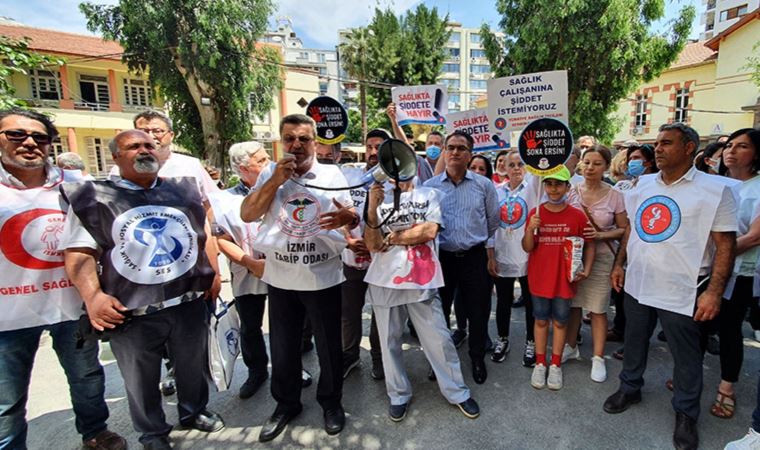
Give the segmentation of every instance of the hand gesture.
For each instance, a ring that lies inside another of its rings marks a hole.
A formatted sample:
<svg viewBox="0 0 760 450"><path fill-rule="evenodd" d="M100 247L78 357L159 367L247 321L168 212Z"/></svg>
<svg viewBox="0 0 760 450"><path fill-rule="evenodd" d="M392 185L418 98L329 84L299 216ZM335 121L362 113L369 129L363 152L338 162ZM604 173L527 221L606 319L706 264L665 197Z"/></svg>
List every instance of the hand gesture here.
<svg viewBox="0 0 760 450"><path fill-rule="evenodd" d="M624 286L625 274L623 267L617 265L612 268L610 276L611 285L613 289L618 292L621 292Z"/></svg>
<svg viewBox="0 0 760 450"><path fill-rule="evenodd" d="M391 102L392 103L389 103L386 109L386 115L390 118L391 122L396 120L396 107L395 103Z"/></svg>
<svg viewBox="0 0 760 450"><path fill-rule="evenodd" d="M337 210L329 212L320 215L319 225L323 229L331 230L332 229L337 229L350 223L355 219L355 215L349 208L345 207L333 198L333 203Z"/></svg>
<svg viewBox="0 0 760 450"><path fill-rule="evenodd" d="M90 301L86 303L87 314L90 320L91 325L98 331L103 331L106 329L112 329L124 322L125 318L123 314L127 309L119 300L112 296L108 295L100 291L94 295Z"/></svg>
<svg viewBox="0 0 760 450"><path fill-rule="evenodd" d="M494 258L489 258L487 264L487 269L489 274L493 277L498 277L498 273L497 262Z"/></svg>
<svg viewBox="0 0 760 450"><path fill-rule="evenodd" d="M583 233L583 237L586 239L596 240L600 239L600 233L592 226L589 225L584 228Z"/></svg>
<svg viewBox="0 0 760 450"><path fill-rule="evenodd" d="M358 257L368 257L370 256L368 248L367 248L363 238L359 238L347 237L347 247Z"/></svg>
<svg viewBox="0 0 760 450"><path fill-rule="evenodd" d="M297 165L294 156L286 153L276 164L272 177L273 182L278 186L283 184L293 176Z"/></svg>
<svg viewBox="0 0 760 450"><path fill-rule="evenodd" d="M218 274L216 274L213 280L211 287L205 291L206 298L210 300L214 300L218 297L221 290L221 276Z"/></svg>
<svg viewBox="0 0 760 450"><path fill-rule="evenodd" d="M379 204L383 202L385 195L384 188L382 184L378 183L373 183L370 189L368 197L369 205L370 209L375 210Z"/></svg>
<svg viewBox="0 0 760 450"><path fill-rule="evenodd" d="M542 142L542 140L537 140L535 139L536 133L535 131L528 131L524 134L523 138L525 142L528 149L534 149L538 147Z"/></svg>

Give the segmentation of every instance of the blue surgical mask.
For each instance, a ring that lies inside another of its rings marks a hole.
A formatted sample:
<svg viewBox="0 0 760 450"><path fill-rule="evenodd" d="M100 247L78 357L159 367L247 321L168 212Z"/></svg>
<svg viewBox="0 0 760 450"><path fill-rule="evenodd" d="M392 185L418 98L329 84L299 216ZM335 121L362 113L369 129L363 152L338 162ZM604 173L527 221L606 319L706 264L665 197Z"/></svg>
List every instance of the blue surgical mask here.
<svg viewBox="0 0 760 450"><path fill-rule="evenodd" d="M439 158L441 153L441 148L437 146L433 145L426 149L426 155L431 159L435 160Z"/></svg>
<svg viewBox="0 0 760 450"><path fill-rule="evenodd" d="M628 162L628 166L626 171L626 175L631 178L635 178L640 176L644 173L646 169L643 164L643 160L633 160Z"/></svg>
<svg viewBox="0 0 760 450"><path fill-rule="evenodd" d="M564 196L557 200L553 200L547 196L547 202L554 205L558 205L563 204L567 201L568 196L566 193Z"/></svg>

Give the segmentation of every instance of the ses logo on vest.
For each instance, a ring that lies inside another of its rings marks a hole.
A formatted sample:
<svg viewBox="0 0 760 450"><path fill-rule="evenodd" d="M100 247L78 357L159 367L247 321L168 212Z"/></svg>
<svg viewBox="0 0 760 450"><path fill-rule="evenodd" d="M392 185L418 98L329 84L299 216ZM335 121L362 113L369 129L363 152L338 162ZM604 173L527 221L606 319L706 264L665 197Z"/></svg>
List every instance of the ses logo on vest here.
<svg viewBox="0 0 760 450"><path fill-rule="evenodd" d="M525 224L527 217L527 204L524 199L520 197L516 197L511 201L503 200L500 205L500 227L503 229L519 229Z"/></svg>
<svg viewBox="0 0 760 450"><path fill-rule="evenodd" d="M155 285L171 281L183 275L195 265L198 255L197 235L186 215L176 208L157 206L140 206L124 212L115 219L112 226L112 237L115 245L111 253L111 262L118 273L134 283Z"/></svg>
<svg viewBox="0 0 760 450"><path fill-rule="evenodd" d="M649 243L657 243L665 241L674 235L679 229L681 222L681 214L680 209L675 201L666 196L659 195L651 197L643 202L637 210L635 218L635 228L638 235L642 241Z"/></svg>

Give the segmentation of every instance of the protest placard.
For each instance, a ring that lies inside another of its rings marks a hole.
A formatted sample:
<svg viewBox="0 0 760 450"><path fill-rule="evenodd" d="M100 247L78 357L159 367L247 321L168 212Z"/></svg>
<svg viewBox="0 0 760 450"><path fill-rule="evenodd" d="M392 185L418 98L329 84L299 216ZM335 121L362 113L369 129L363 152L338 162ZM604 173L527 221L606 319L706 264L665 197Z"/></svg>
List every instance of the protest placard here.
<svg viewBox="0 0 760 450"><path fill-rule="evenodd" d="M320 96L311 101L306 108L307 115L313 119L316 123L317 141L323 144L331 145L336 144L344 140L346 131L349 124L349 118L347 112L340 102L328 96Z"/></svg>
<svg viewBox="0 0 760 450"><path fill-rule="evenodd" d="M567 103L568 95L567 72L562 70L519 75L488 80L487 87L489 128L494 142L504 141L509 144L511 133L520 131L534 120L542 118L552 118L557 119L567 124L569 119Z"/></svg>
<svg viewBox="0 0 760 450"><path fill-rule="evenodd" d="M533 121L524 128L518 140L518 148L520 156L525 165L526 170L535 175L544 176L558 172L569 157L572 152L573 140L571 132L567 125L556 119L544 118Z"/></svg>
<svg viewBox="0 0 760 450"><path fill-rule="evenodd" d="M473 152L477 152L491 150L505 149L509 146L503 141L498 142L493 140L489 131L489 123L486 108L480 108L466 111L449 113L447 116L446 133L449 134L455 131L460 131L465 132L471 135L474 141L474 145Z"/></svg>
<svg viewBox="0 0 760 450"><path fill-rule="evenodd" d="M400 125L415 124L436 124L441 125L446 123L446 116L448 112L448 97L446 87L442 85L422 85L420 86L405 86L395 87L391 89L392 99L396 106L397 121Z"/></svg>

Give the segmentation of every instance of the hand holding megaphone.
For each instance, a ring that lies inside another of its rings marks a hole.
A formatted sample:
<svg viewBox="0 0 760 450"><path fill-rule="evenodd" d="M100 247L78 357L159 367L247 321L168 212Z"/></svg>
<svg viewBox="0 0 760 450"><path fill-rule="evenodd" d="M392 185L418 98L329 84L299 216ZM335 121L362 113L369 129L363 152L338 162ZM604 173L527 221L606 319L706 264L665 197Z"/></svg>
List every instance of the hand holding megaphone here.
<svg viewBox="0 0 760 450"><path fill-rule="evenodd" d="M398 181L408 181L416 176L417 170L417 161L415 153L405 142L395 139L388 139L382 143L378 151L378 161L377 165L364 174L361 180L362 184L368 185L374 182L382 183L389 179L398 179Z"/></svg>
<svg viewBox="0 0 760 450"><path fill-rule="evenodd" d="M284 153L275 165L272 176L273 181L279 186L283 184L293 176L297 165L296 163L295 156L289 153Z"/></svg>

